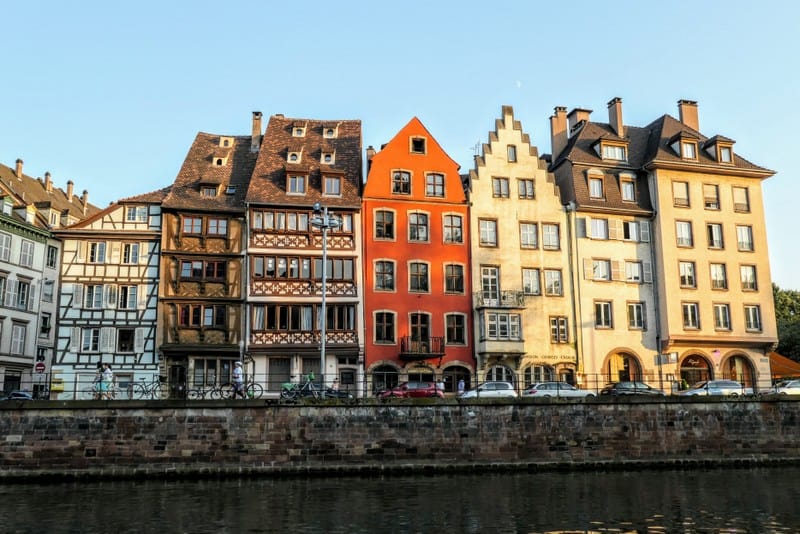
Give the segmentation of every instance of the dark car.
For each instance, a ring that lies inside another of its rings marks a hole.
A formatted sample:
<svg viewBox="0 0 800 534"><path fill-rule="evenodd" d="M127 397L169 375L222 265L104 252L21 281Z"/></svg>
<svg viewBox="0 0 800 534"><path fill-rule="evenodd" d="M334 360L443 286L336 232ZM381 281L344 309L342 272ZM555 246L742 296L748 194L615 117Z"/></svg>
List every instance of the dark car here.
<svg viewBox="0 0 800 534"><path fill-rule="evenodd" d="M379 399L398 398L436 397L444 398L443 392L432 382L426 382L408 381L400 384L396 387L378 392L377 395Z"/></svg>
<svg viewBox="0 0 800 534"><path fill-rule="evenodd" d="M610 395L614 396L623 395L638 395L661 396L666 396L665 392L657 388L655 388L643 382L637 381L622 381L620 382L608 384L600 391L600 395Z"/></svg>
<svg viewBox="0 0 800 534"><path fill-rule="evenodd" d="M33 400L32 394L26 391L15 390L9 393L0 395L0 401L5 400Z"/></svg>

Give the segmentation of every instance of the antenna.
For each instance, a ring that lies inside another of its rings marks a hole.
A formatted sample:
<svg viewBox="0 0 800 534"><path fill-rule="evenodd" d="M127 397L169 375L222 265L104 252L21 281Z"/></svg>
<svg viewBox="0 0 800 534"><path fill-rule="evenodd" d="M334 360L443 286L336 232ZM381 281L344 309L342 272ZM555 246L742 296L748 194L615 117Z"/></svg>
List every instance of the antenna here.
<svg viewBox="0 0 800 534"><path fill-rule="evenodd" d="M479 154L479 150L481 146L481 145L480 141L478 141L472 146L473 154L474 156L478 156Z"/></svg>

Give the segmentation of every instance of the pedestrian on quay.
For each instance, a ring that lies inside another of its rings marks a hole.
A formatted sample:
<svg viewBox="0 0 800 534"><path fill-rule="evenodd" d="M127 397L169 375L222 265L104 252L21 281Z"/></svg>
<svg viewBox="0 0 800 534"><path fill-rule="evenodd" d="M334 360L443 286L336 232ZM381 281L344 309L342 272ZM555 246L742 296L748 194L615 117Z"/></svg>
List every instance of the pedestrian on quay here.
<svg viewBox="0 0 800 534"><path fill-rule="evenodd" d="M96 369L95 376L92 383L93 395L93 400L100 400L102 397L102 382L104 366L103 362L98 362Z"/></svg>
<svg viewBox="0 0 800 534"><path fill-rule="evenodd" d="M113 387L114 375L109 363L104 363L103 367L101 383L102 398L109 400L113 398Z"/></svg>
<svg viewBox="0 0 800 534"><path fill-rule="evenodd" d="M463 394L465 390L465 383L463 379L464 378L460 379L459 380L457 384L457 393L459 396Z"/></svg>
<svg viewBox="0 0 800 534"><path fill-rule="evenodd" d="M243 382L243 368L241 362L235 362L232 376L233 380L233 389L232 398L235 399L239 396L246 398L244 391Z"/></svg>

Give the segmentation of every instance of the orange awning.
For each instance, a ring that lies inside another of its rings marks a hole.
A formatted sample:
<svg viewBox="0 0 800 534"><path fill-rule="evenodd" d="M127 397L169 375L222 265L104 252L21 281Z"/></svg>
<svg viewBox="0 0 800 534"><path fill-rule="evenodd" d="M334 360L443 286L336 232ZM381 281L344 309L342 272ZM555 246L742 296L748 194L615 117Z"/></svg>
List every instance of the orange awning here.
<svg viewBox="0 0 800 534"><path fill-rule="evenodd" d="M800 363L783 356L775 352L770 352L769 356L771 368L772 378L800 377Z"/></svg>

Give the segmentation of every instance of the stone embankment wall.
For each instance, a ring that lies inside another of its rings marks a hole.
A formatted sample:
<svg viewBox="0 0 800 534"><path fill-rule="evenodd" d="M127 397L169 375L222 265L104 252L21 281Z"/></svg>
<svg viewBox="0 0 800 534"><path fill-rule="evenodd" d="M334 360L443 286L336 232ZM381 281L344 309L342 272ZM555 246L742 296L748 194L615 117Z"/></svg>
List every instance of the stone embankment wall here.
<svg viewBox="0 0 800 534"><path fill-rule="evenodd" d="M644 400L640 399L526 402L494 404L474 403L285 406L255 401L185 402L58 402L0 403L0 481L58 478L279 475L300 474L382 474L487 469L552 469L652 467L661 465L800 462L800 400L699 400L695 399Z"/></svg>

